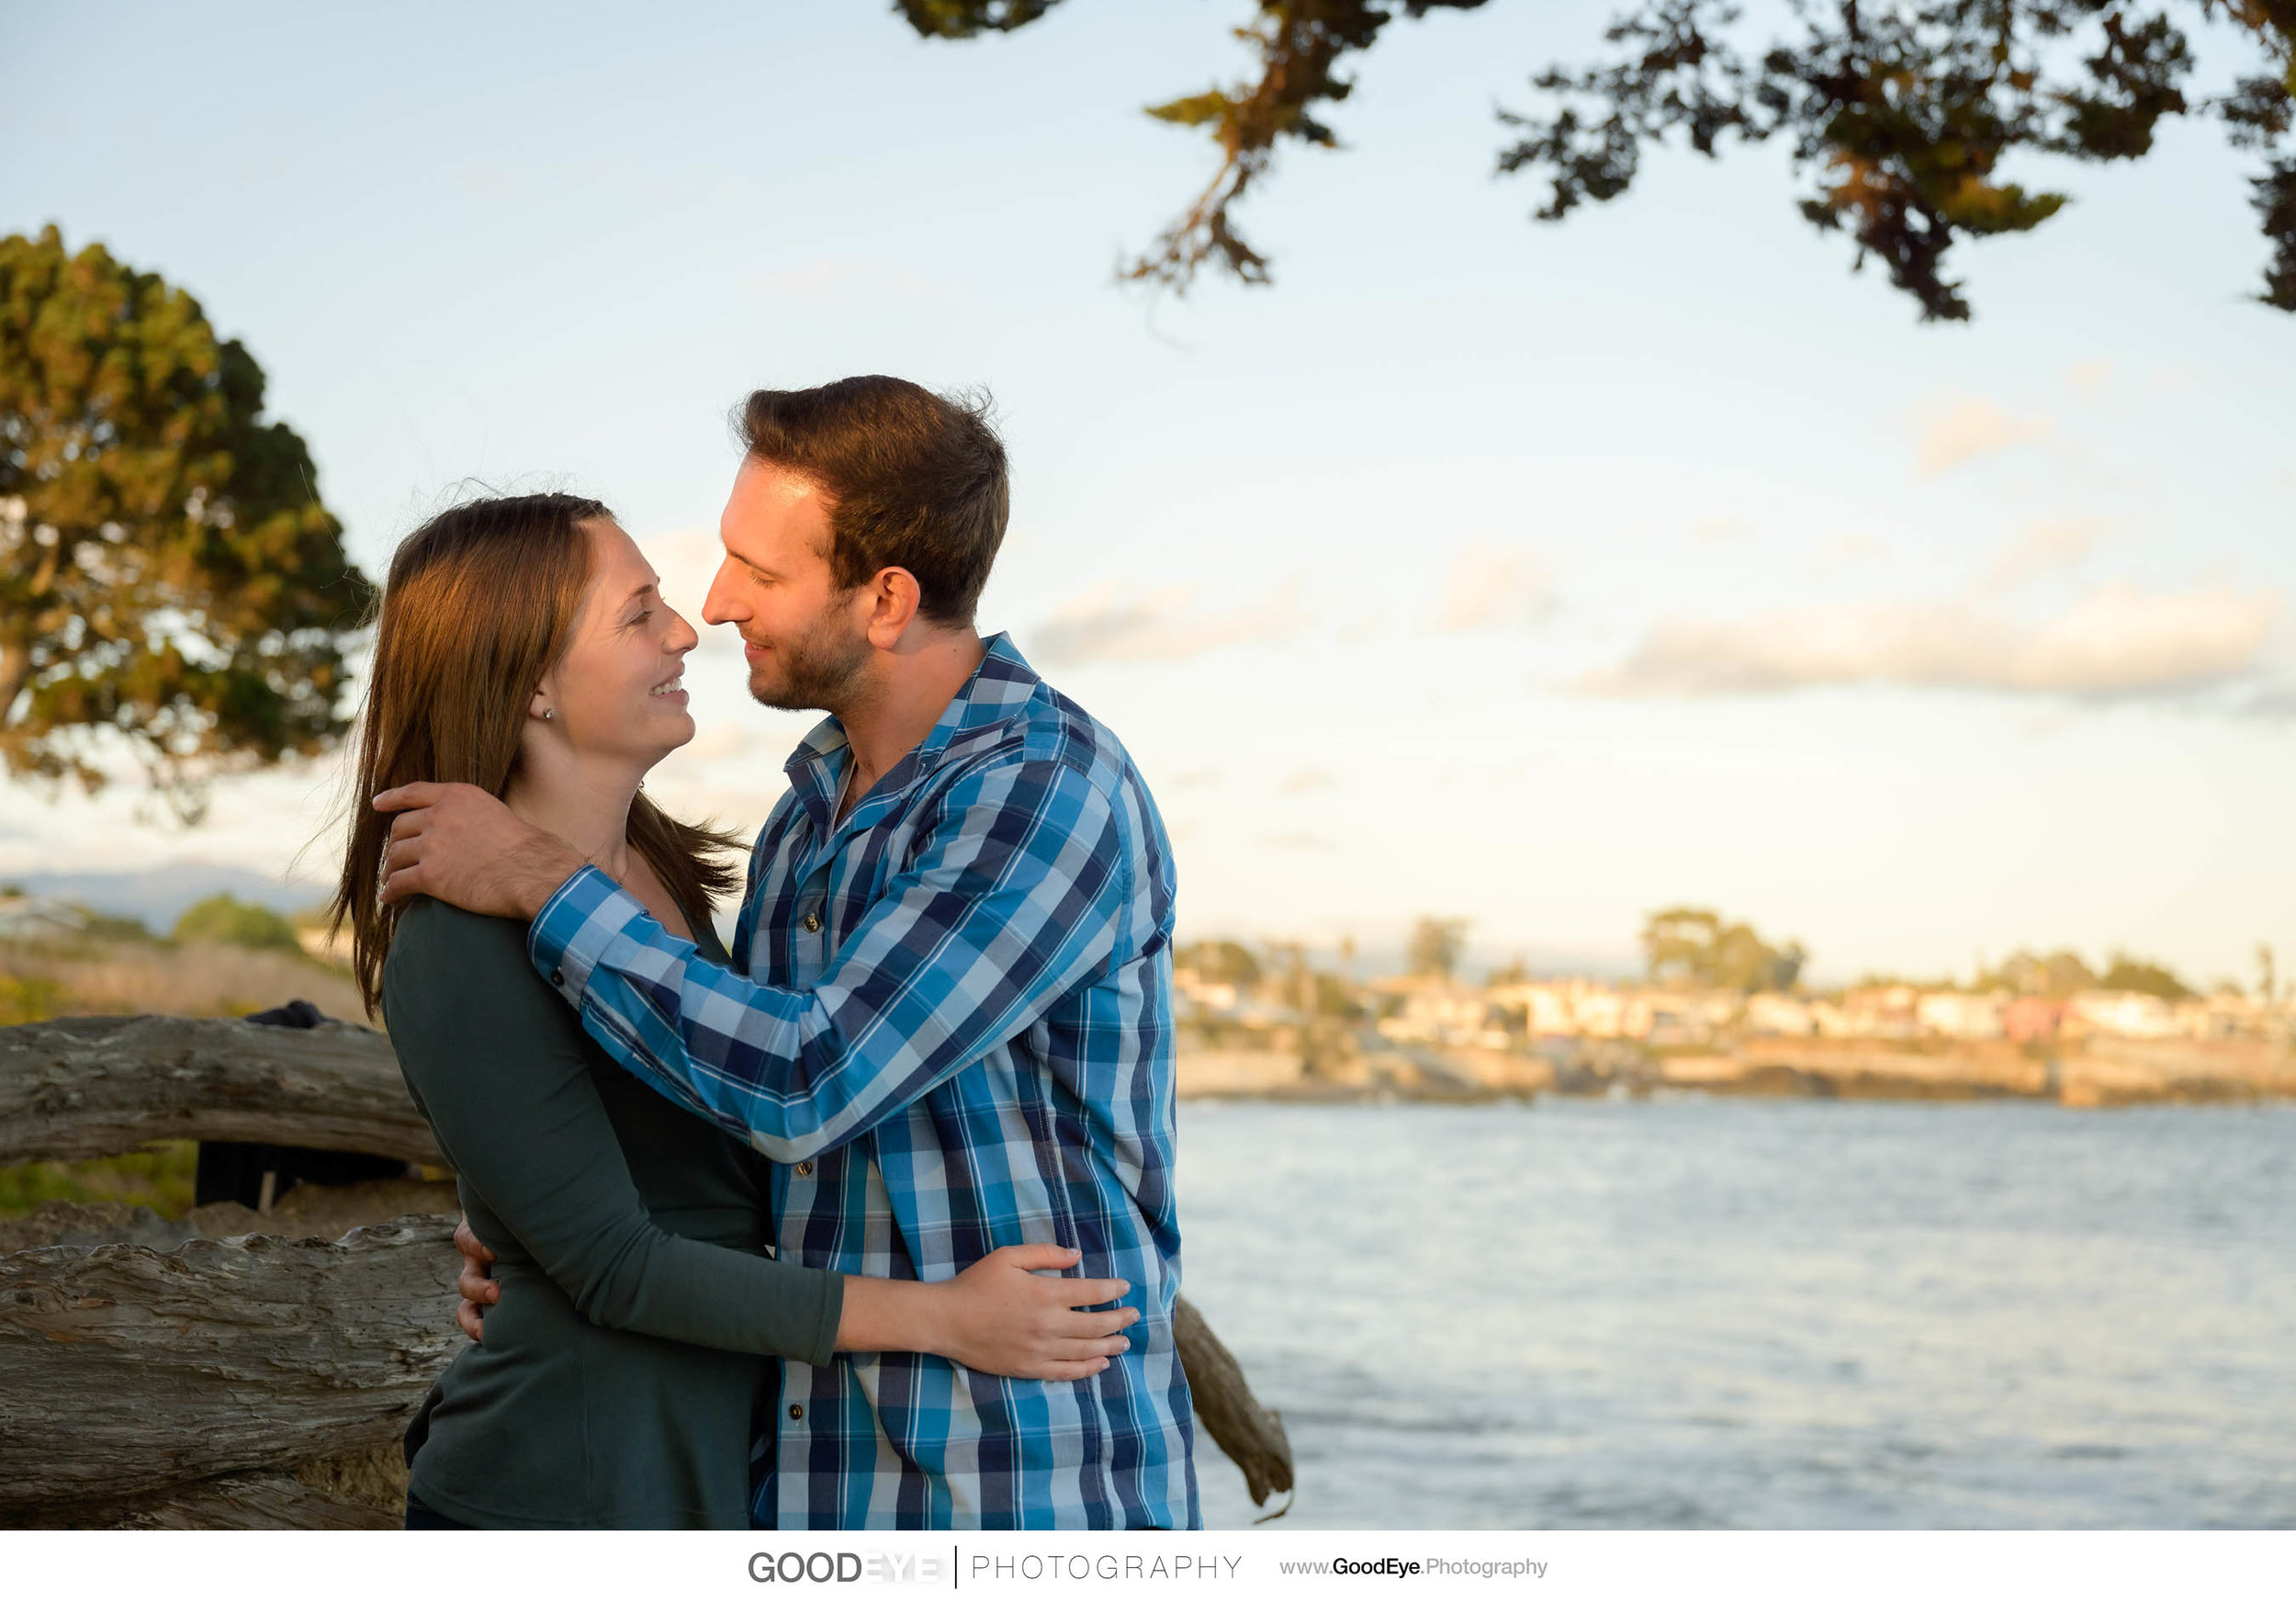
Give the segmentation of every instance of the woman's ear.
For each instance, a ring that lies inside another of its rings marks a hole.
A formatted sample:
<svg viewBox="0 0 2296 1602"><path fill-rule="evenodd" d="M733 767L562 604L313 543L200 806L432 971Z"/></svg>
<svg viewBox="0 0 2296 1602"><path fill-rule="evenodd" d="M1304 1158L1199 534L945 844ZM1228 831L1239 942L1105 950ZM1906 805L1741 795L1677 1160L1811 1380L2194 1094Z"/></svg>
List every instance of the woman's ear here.
<svg viewBox="0 0 2296 1602"><path fill-rule="evenodd" d="M545 689L537 688L530 699L528 716L546 721L554 721L555 712L550 694Z"/></svg>

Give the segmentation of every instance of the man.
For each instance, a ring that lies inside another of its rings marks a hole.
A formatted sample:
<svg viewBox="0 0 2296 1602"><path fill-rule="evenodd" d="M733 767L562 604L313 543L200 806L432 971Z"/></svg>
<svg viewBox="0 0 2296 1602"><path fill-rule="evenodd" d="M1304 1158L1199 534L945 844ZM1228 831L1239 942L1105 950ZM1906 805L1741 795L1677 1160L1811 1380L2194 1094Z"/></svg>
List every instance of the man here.
<svg viewBox="0 0 2296 1602"><path fill-rule="evenodd" d="M1005 452L979 410L888 378L751 395L741 414L746 453L720 524L724 553L703 616L740 631L756 700L829 712L786 763L789 784L755 846L729 971L703 961L599 870L471 786L409 785L375 801L397 811L385 896L430 895L476 911L531 919L530 956L603 1047L658 1090L734 1131L777 1161L773 1191L780 1254L836 1271L941 1280L1002 1245L1046 1240L1081 1250L1078 1275L1124 1279L1141 1313L1129 1350L1091 1381L1064 1384L998 1379L920 1353L862 1354L819 1369L787 1362L773 1437L761 1440L753 1521L762 1527L1187 1528L1199 1525L1189 1396L1172 1336L1177 1278L1169 949L1175 886L1168 842L1146 786L1113 735L1040 680L1003 636L981 639L973 615L1007 522Z"/></svg>

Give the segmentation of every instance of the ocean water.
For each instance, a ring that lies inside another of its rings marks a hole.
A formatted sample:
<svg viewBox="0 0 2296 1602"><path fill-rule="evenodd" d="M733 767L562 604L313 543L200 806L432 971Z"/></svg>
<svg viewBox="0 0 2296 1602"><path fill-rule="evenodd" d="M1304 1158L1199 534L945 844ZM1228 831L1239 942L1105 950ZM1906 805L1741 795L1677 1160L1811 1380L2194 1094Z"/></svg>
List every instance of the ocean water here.
<svg viewBox="0 0 2296 1602"><path fill-rule="evenodd" d="M1457 1107L1182 1103L1180 1181L1186 1288L1289 1430L1300 1482L1287 1528L2159 1528L2296 1526L2296 1108L2165 1108L2083 1112L2024 1104L1911 1104L1687 1099ZM1237 1528L1255 1517L1237 1470L1206 1439L1198 1455L1208 1525Z"/></svg>

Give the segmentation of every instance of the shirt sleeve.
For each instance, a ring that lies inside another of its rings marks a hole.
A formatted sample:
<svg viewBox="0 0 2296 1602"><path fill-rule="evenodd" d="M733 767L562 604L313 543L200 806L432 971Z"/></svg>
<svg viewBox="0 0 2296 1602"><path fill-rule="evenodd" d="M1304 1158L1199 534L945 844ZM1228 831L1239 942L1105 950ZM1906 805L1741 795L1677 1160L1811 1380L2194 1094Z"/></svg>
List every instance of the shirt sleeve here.
<svg viewBox="0 0 2296 1602"><path fill-rule="evenodd" d="M655 1224L638 1191L577 1034L561 1009L520 969L517 931L511 925L498 952L483 937L490 921L433 907L403 924L391 953L384 1000L394 1049L449 1162L590 1322L703 1346L824 1364L831 1359L841 1310L842 1279L838 1275L670 1234Z"/></svg>
<svg viewBox="0 0 2296 1602"><path fill-rule="evenodd" d="M585 868L561 887L533 924L528 951L536 967L579 1011L590 1034L640 1077L783 1162L803 1159L848 1142L1039 1020L1058 998L1118 959L1131 875L1115 808L1090 779L1065 762L1017 759L971 772L951 784L917 848L846 937L819 983L804 988L760 985L701 957L600 871Z"/></svg>

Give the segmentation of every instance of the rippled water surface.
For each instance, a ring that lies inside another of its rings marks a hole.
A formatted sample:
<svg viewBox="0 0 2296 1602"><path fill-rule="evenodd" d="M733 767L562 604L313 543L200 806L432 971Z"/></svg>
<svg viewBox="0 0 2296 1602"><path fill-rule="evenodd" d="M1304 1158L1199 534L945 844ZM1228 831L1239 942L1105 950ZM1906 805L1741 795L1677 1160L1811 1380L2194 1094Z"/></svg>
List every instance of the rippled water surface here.
<svg viewBox="0 0 2296 1602"><path fill-rule="evenodd" d="M1551 1100L1491 1107L1182 1104L1181 1180L1187 1289L1288 1424L1300 1469L1293 1527L2160 1527L2296 1525L2296 1109L2169 1108L2099 1112L2032 1106L1693 1100L1623 1103ZM1208 1443L1199 1458L1208 1524L1235 1527L1254 1516L1239 1473Z"/></svg>

